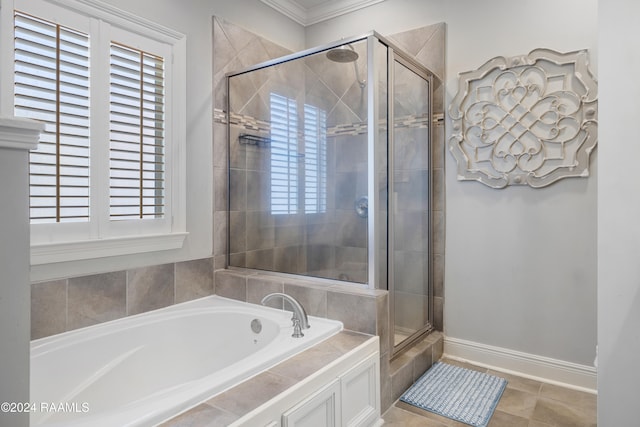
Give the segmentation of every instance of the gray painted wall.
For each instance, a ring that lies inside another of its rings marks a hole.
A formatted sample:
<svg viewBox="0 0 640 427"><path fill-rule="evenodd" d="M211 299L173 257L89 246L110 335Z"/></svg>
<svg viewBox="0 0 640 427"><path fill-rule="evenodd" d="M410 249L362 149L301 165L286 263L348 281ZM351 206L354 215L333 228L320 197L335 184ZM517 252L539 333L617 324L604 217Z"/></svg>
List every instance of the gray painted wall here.
<svg viewBox="0 0 640 427"><path fill-rule="evenodd" d="M640 116L640 80L640 64L637 53L640 49L640 29L637 24L637 18L640 13L640 4L633 0L606 0L599 3L599 48L602 54L599 62L600 84L600 176L598 183L598 335L599 344L598 389L598 426L629 426L638 424L637 413L638 396L640 396L640 371L637 364L640 351L640 223L640 195L637 172L640 155L636 125Z"/></svg>

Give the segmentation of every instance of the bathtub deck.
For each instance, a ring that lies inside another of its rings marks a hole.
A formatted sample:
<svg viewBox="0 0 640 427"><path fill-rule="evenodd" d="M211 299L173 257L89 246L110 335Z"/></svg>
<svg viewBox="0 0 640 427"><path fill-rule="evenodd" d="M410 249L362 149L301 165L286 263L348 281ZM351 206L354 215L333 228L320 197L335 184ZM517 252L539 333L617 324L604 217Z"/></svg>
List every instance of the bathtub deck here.
<svg viewBox="0 0 640 427"><path fill-rule="evenodd" d="M228 425L277 396L322 368L369 340L373 336L350 331L343 331L303 352L228 390L161 424L162 427L203 426L221 426Z"/></svg>

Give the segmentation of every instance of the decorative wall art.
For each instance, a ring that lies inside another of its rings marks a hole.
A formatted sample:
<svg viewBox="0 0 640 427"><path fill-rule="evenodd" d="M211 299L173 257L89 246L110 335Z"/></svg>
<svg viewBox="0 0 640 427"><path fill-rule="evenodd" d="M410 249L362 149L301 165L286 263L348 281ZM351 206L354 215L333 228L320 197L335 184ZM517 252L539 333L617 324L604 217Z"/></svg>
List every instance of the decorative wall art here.
<svg viewBox="0 0 640 427"><path fill-rule="evenodd" d="M588 52L584 50L567 53L561 53L546 49L535 49L526 56L492 58L477 70L459 74L459 90L450 107L453 130L448 147L458 162L458 180L476 180L494 188L503 188L510 185L528 185L539 189L565 177L586 177L589 173L589 158L597 142L597 83L588 67Z"/></svg>

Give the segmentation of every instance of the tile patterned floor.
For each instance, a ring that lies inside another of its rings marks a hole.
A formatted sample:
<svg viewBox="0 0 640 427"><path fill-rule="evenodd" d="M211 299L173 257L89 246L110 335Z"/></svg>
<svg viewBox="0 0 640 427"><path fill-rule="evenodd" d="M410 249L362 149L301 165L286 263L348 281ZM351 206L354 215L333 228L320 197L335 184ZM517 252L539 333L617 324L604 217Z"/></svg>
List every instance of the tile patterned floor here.
<svg viewBox="0 0 640 427"><path fill-rule="evenodd" d="M490 421L488 427L592 427L596 426L596 395L573 390L495 371L460 362L442 359L448 363L500 376L508 380L508 384ZM468 427L468 425L424 411L402 402L397 401L383 416L385 427Z"/></svg>

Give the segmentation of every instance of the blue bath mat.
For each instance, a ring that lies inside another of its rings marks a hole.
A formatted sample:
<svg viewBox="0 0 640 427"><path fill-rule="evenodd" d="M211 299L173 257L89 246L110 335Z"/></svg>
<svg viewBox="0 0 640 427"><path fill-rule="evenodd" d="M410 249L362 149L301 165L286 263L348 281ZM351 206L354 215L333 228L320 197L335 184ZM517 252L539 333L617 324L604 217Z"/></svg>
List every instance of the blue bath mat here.
<svg viewBox="0 0 640 427"><path fill-rule="evenodd" d="M486 427L507 384L505 379L495 376L440 362L437 362L401 396L400 400L417 407L476 427Z"/></svg>

